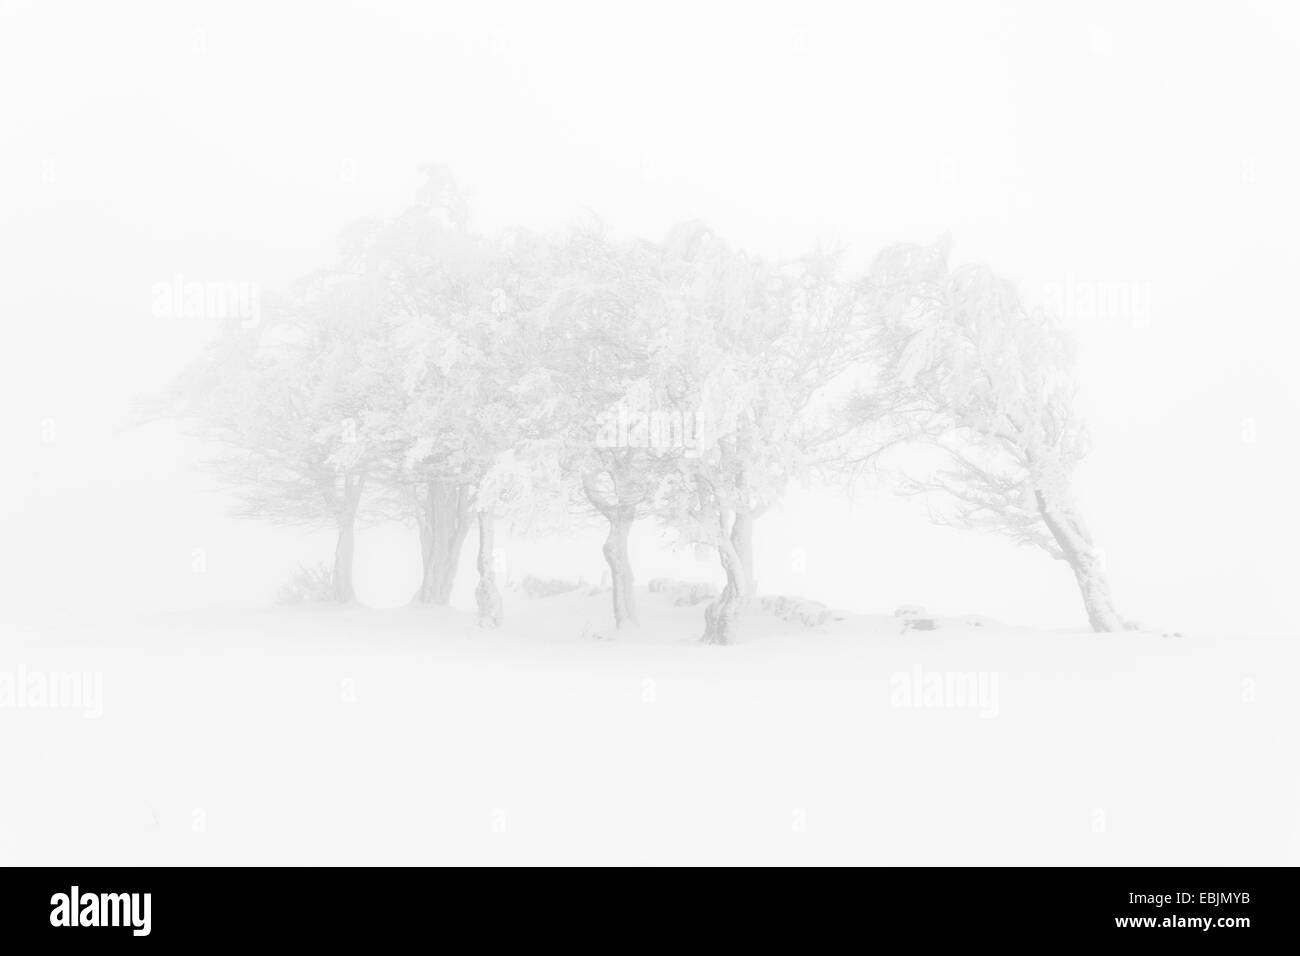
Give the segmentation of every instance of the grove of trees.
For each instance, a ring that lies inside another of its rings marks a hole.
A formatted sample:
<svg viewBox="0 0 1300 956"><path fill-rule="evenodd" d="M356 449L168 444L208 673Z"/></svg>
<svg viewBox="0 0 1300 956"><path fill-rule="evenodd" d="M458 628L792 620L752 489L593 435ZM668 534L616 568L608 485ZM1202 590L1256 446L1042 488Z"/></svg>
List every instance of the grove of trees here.
<svg viewBox="0 0 1300 956"><path fill-rule="evenodd" d="M338 537L330 584L335 601L353 601L352 564L359 522L396 518L418 528L424 570L414 602L447 604L470 530L475 530L478 620L485 627L501 623L502 601L492 559L498 524L537 533L582 516L603 522L614 624L621 629L638 623L630 531L637 521L655 521L682 543L714 550L726 584L704 611L703 641L731 643L754 594L753 551L762 516L794 482L813 478L850 487L893 449L926 447L924 468L891 476L896 491L929 495L938 520L994 531L1065 561L1075 576L1089 621L1097 632L1122 629L1099 558L1070 491L1071 472L1087 450L1087 433L1073 411L1069 341L1050 316L1023 303L1012 284L979 267L951 267L946 246L897 246L880 254L864 274L848 274L837 255L820 252L789 261L768 261L735 248L698 223L681 225L660 242L617 239L593 226L550 237L519 231L491 236L473 229L465 200L447 178L433 171L416 203L392 220L361 223L346 233L338 262L302 279L263 309L260 324L229 322L168 392L164 409L219 451L210 464L238 496L242 516L333 529Z"/></svg>

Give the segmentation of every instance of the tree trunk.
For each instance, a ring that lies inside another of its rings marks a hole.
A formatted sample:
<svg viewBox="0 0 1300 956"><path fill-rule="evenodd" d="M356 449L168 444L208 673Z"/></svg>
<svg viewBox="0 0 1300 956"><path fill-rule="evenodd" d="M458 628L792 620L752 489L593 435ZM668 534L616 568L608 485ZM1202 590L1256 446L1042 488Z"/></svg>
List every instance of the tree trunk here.
<svg viewBox="0 0 1300 956"><path fill-rule="evenodd" d="M630 562L628 543L633 520L634 508L606 514L609 521L609 532L602 550L609 569L612 590L613 610L617 629L638 624L634 590L634 579Z"/></svg>
<svg viewBox="0 0 1300 956"><path fill-rule="evenodd" d="M334 599L341 604L355 601L353 570L355 549L356 517L359 506L363 482L362 478L351 478L344 476L343 499L337 518L338 534L332 579Z"/></svg>
<svg viewBox="0 0 1300 956"><path fill-rule="evenodd" d="M478 610L478 623L480 627L493 628L499 625L502 619L502 598L495 584L494 551L494 516L491 511L480 511L478 515L479 541L477 564L479 579L475 593Z"/></svg>
<svg viewBox="0 0 1300 956"><path fill-rule="evenodd" d="M1109 632L1125 630L1125 625L1114 605L1108 582L1089 535L1073 509L1052 504L1043 492L1036 490L1035 495L1039 512L1075 575L1090 624L1095 632Z"/></svg>
<svg viewBox="0 0 1300 956"><path fill-rule="evenodd" d="M469 529L468 496L467 487L446 481L429 481L419 520L423 563L422 583L415 597L416 602L443 605L448 604L458 569L462 548Z"/></svg>
<svg viewBox="0 0 1300 956"><path fill-rule="evenodd" d="M340 603L351 603L356 599L353 582L353 563L355 547L355 523L351 520L340 518L332 580L334 600Z"/></svg>
<svg viewBox="0 0 1300 956"><path fill-rule="evenodd" d="M726 577L726 584L718 598L708 605L705 611L706 628L702 638L703 643L724 645L733 643L737 632L739 616L752 589L745 564L732 539L735 529L733 521L732 534L726 534L725 526L717 548Z"/></svg>
<svg viewBox="0 0 1300 956"><path fill-rule="evenodd" d="M756 596L756 582L754 577L753 556L754 513L747 511L736 513L733 520L731 539L745 573L746 589L742 596L746 604Z"/></svg>
<svg viewBox="0 0 1300 956"><path fill-rule="evenodd" d="M582 477L583 488L588 500L608 520L610 527L602 551L609 568L614 616L617 629L638 624L634 590L634 579L631 566L628 545L629 534L637 513L637 507L643 496L643 492L638 491L635 482L631 482L632 488L628 494L628 481L617 468L608 471L613 483L613 494L604 495L597 487L594 473L584 473ZM628 501L619 495L624 492Z"/></svg>

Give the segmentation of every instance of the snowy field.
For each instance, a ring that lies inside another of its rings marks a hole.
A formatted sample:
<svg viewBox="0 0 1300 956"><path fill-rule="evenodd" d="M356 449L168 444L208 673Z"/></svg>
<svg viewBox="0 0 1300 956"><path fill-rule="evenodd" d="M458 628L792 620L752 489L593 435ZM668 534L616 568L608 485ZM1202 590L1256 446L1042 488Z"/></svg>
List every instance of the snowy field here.
<svg viewBox="0 0 1300 956"><path fill-rule="evenodd" d="M10 696L0 712L5 777L22 785L0 788L0 862L43 865L166 864L1289 864L1300 862L1300 806L1294 652L1280 641L1132 633L1104 635L1013 628L978 619L940 619L933 630L908 629L894 616L855 616L811 628L751 607L742 644L700 646L701 607L674 607L663 594L640 591L643 625L634 633L610 634L608 595L583 592L544 598L507 593L507 626L483 632L462 609L309 607L94 620L24 621L2 644ZM72 672L91 675L78 700L55 677ZM32 703L42 681L57 707Z"/></svg>

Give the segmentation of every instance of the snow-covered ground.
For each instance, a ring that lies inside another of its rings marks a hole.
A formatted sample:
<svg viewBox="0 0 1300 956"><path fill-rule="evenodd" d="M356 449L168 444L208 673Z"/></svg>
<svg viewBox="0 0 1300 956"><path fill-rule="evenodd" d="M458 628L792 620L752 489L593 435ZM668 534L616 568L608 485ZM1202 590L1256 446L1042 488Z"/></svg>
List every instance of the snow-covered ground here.
<svg viewBox="0 0 1300 956"><path fill-rule="evenodd" d="M60 673L89 674L85 697L44 708L12 695L0 711L0 746L7 785L0 789L0 862L22 864L458 863L1277 864L1300 862L1296 654L1280 641L1135 633L1100 635L1015 628L976 619L941 619L934 630L908 629L893 615L857 616L810 628L751 609L744 642L727 648L699 645L702 607L674 607L662 593L639 593L643 624L636 632L611 634L608 595L584 591L547 598L507 595L507 626L481 631L464 609L307 607L110 619L28 619L0 641L0 675L54 692Z"/></svg>

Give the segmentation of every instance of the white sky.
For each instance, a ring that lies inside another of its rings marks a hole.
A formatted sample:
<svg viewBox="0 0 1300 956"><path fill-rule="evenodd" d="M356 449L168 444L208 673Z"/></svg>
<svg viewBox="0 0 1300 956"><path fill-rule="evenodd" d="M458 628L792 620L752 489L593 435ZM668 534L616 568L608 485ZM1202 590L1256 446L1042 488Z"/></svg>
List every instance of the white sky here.
<svg viewBox="0 0 1300 956"><path fill-rule="evenodd" d="M163 384L208 332L202 324L152 316L150 287L175 276L278 284L330 259L338 231L352 219L400 209L422 162L447 163L472 190L487 222L559 225L590 209L621 231L657 235L682 218L702 218L735 242L774 256L837 240L862 260L889 242L953 236L956 259L984 259L1034 293L1067 285L1151 295L1150 314L1066 316L1080 343L1080 380L1096 446L1080 477L1080 495L1109 563L1121 609L1149 623L1198 631L1285 630L1295 625L1296 470L1298 269L1296 92L1300 89L1300 14L1294 4L1076 4L706 4L53 4L0 2L0 305L4 306L3 421L11 457L3 478L4 574L19 601L122 600L134 605L261 599L286 568L328 546L233 523L184 466L183 446L161 430L117 432L130 400ZM1067 569L1037 553L927 524L897 500L864 501L850 518L817 496L799 494L759 524L759 586L874 611L907 602L1031 623L1078 626L1083 617ZM645 528L639 543L642 580L658 567ZM515 546L518 566L553 552L536 544ZM190 574L191 548L208 549L209 574ZM793 548L808 554L803 576L790 569ZM41 422L56 422L57 440L41 443Z"/></svg>

